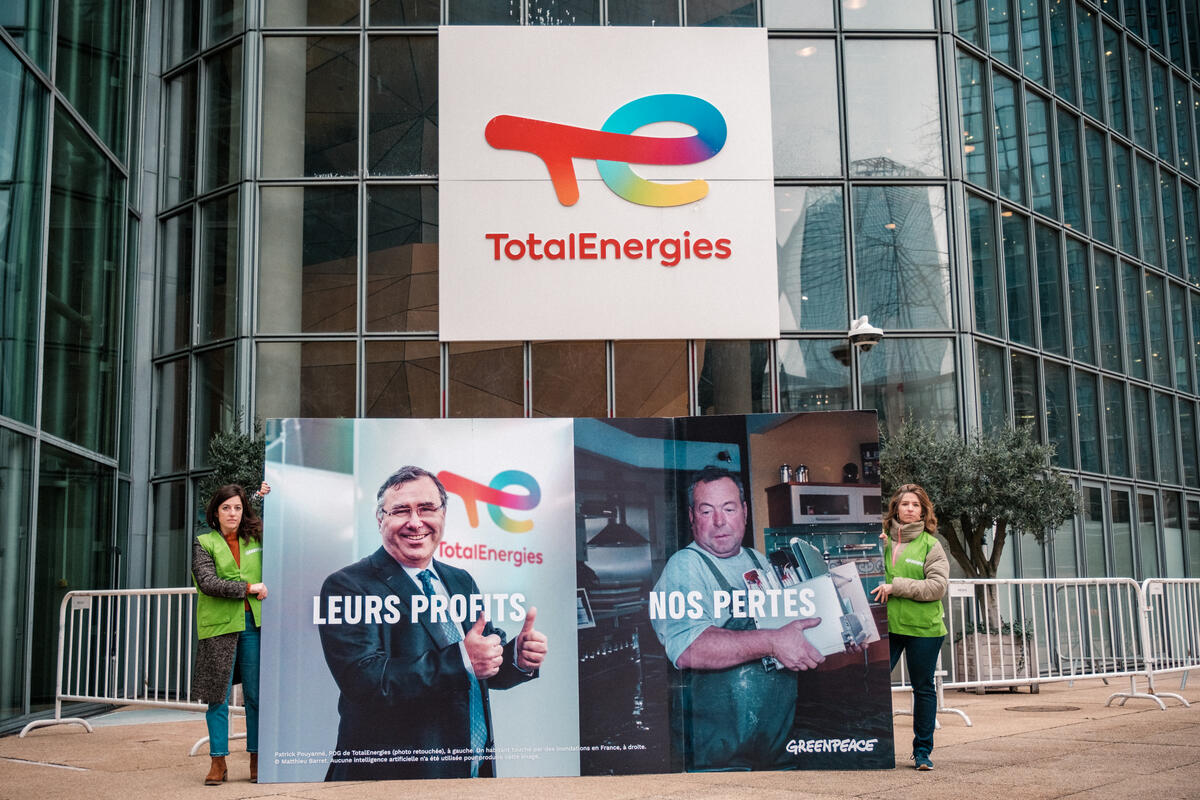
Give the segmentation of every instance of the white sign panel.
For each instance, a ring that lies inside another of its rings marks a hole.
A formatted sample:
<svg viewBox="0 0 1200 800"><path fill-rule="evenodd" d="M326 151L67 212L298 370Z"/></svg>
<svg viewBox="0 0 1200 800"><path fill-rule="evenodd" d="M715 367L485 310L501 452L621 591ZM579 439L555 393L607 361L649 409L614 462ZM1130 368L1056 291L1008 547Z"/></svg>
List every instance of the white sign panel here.
<svg viewBox="0 0 1200 800"><path fill-rule="evenodd" d="M767 45L763 29L496 27L456 26L439 29L439 241L440 333L442 340L777 338L779 334Z"/></svg>

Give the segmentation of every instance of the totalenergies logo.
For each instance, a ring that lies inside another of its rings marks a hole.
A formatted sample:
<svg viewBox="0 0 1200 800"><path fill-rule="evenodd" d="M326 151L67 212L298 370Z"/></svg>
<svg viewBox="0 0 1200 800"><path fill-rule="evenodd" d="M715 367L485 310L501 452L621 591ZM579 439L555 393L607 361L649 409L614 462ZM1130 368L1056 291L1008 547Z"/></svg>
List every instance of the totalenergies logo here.
<svg viewBox="0 0 1200 800"><path fill-rule="evenodd" d="M493 521L503 530L510 533L522 533L533 529L533 521L512 519L503 513L502 508L529 511L540 503L540 488L536 480L528 473L517 470L506 470L498 473L487 486L449 471L440 471L437 476L447 491L461 497L464 503L470 527L477 528L479 523L478 502L484 503ZM518 486L526 489L526 495L503 491L512 486Z"/></svg>
<svg viewBox="0 0 1200 800"><path fill-rule="evenodd" d="M490 120L485 129L485 138L494 148L527 152L539 157L547 167L559 202L566 207L574 205L580 195L573 164L574 157L595 160L602 179L613 192L629 202L652 207L681 206L701 199L708 194L708 183L698 179L676 184L663 184L641 178L630 168L629 164L675 165L695 164L709 159L723 148L727 137L725 118L712 104L695 96L679 94L659 94L639 98L617 108L598 131L590 129L522 117L499 115ZM696 129L696 134L688 137L633 136L633 132L651 123L672 121L687 124Z"/></svg>

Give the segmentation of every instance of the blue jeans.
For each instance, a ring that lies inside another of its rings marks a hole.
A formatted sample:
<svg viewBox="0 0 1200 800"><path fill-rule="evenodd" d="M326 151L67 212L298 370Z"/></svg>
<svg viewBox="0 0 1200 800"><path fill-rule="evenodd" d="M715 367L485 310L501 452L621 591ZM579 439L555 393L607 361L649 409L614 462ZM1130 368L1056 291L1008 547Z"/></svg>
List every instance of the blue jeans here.
<svg viewBox="0 0 1200 800"><path fill-rule="evenodd" d="M890 632L890 664L893 669L904 652L910 682L913 689L913 722L914 736L912 748L913 754L929 756L933 748L933 739L936 721L937 701L934 674L944 636L930 637L918 637Z"/></svg>
<svg viewBox="0 0 1200 800"><path fill-rule="evenodd" d="M246 719L246 750L252 754L258 751L258 717L260 630L254 623L253 612L246 610L246 629L239 633L235 659L235 669L239 670L242 681ZM214 757L229 755L229 705L232 688L230 684L223 702L209 704L206 713L206 720L209 736L209 754Z"/></svg>

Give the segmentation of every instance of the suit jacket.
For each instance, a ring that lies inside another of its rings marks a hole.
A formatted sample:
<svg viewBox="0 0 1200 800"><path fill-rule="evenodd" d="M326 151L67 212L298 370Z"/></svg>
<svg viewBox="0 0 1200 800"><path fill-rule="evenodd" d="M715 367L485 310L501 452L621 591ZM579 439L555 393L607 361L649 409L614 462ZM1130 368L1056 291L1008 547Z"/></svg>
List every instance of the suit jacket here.
<svg viewBox="0 0 1200 800"><path fill-rule="evenodd" d="M470 748L469 678L458 643L440 647L437 627L424 614L418 623L411 623L411 597L424 592L382 547L369 556L328 576L321 589L323 609L329 596L397 595L402 616L397 623L324 624L319 629L325 659L341 693L339 700L338 758L351 763L331 763L325 780L470 777L471 760L388 761L354 763L346 751L377 750L406 750ZM517 669L514 663L514 642L507 643L500 673L480 683L488 726L488 749L493 748L489 688L508 688L537 676ZM479 594L478 586L467 571L436 561L431 564L451 596ZM492 758L483 760L479 775L494 775ZM487 623L484 634L504 633ZM464 634L470 627L470 620L462 624Z"/></svg>

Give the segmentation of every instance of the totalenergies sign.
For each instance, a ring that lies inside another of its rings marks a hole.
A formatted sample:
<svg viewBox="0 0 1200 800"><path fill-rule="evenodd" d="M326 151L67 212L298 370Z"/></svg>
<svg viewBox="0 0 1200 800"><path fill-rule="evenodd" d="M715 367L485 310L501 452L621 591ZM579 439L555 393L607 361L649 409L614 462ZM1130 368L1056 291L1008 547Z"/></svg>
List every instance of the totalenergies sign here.
<svg viewBox="0 0 1200 800"><path fill-rule="evenodd" d="M779 336L766 32L756 29L567 28L454 26L439 29L439 241L440 331L442 340L764 338Z"/></svg>

